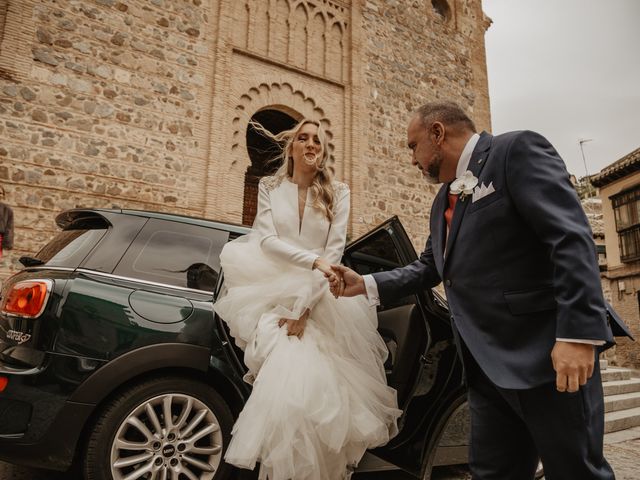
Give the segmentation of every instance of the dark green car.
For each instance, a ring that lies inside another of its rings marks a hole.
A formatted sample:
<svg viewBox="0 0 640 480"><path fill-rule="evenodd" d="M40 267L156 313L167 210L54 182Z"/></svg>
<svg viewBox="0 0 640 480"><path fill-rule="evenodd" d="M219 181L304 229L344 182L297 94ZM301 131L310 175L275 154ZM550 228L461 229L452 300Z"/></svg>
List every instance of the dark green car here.
<svg viewBox="0 0 640 480"><path fill-rule="evenodd" d="M218 256L225 243L247 232L247 227L168 214L122 210L79 209L61 213L56 220L62 231L34 257L22 257L24 269L4 282L0 302L0 459L13 463L60 470L76 465L87 479L183 479L220 480L233 478L233 469L222 461L233 423L250 394L250 386L243 382L242 352L234 346L224 323L213 314L212 303L224 284ZM371 469L401 468L419 478L429 479L433 464L465 462L466 436L459 412L465 398L461 365L456 353L446 304L437 294L427 291L379 308L379 330L391 352L386 365L389 384L396 388L403 413L400 433L389 444L368 454L360 466ZM393 218L348 246L342 262L363 274L402 266L418 258L398 219Z"/></svg>

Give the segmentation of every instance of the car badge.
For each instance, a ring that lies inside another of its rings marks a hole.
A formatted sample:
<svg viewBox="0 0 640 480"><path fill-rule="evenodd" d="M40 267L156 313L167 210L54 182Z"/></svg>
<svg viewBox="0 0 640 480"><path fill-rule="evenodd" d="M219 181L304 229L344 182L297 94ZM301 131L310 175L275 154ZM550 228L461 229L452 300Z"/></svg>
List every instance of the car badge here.
<svg viewBox="0 0 640 480"><path fill-rule="evenodd" d="M19 331L12 330L8 330L6 334L6 338L10 340L16 341L18 344L22 344L30 340L31 338L31 334L24 333Z"/></svg>

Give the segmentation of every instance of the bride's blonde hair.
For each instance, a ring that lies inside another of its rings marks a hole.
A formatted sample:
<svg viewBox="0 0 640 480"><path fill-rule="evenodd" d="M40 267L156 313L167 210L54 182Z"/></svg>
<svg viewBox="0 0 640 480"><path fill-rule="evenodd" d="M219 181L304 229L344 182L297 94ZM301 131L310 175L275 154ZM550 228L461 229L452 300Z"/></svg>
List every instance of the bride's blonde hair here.
<svg viewBox="0 0 640 480"><path fill-rule="evenodd" d="M317 134L322 147L321 155L316 161L317 172L310 187L313 197L313 207L321 210L330 222L334 219L334 210L335 192L332 184L333 176L332 169L327 165L329 158L328 140L323 128L318 121L303 118L299 123L289 130L285 130L277 134L273 134L257 122L251 120L250 125L262 135L280 144L281 152L270 162L283 162L273 176L284 178L293 176L293 168L292 145L303 126L307 124L317 125L318 130Z"/></svg>

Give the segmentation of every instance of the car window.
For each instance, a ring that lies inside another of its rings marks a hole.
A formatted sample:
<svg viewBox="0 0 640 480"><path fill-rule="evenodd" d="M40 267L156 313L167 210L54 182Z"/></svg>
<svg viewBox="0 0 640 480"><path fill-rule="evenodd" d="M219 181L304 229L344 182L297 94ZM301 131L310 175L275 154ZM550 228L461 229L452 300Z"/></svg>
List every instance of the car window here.
<svg viewBox="0 0 640 480"><path fill-rule="evenodd" d="M107 230L106 224L98 225L94 228L74 228L73 224L66 229L59 233L36 254L35 258L43 262L48 266L52 266L76 268L104 235Z"/></svg>
<svg viewBox="0 0 640 480"><path fill-rule="evenodd" d="M171 222L155 219L151 219L142 230L115 269L113 274L177 286L213 292L217 284L220 268L219 255L230 234L225 231L177 222Z"/></svg>
<svg viewBox="0 0 640 480"><path fill-rule="evenodd" d="M379 230L350 248L343 258L343 263L362 275L391 270L395 268L404 266L395 243L390 233L385 229ZM416 303L416 299L415 295L408 295L392 302L379 306L377 310L384 310L404 305Z"/></svg>
<svg viewBox="0 0 640 480"><path fill-rule="evenodd" d="M386 230L382 229L375 233L371 236L349 251L345 256L345 263L362 275L389 270L403 266L392 238Z"/></svg>

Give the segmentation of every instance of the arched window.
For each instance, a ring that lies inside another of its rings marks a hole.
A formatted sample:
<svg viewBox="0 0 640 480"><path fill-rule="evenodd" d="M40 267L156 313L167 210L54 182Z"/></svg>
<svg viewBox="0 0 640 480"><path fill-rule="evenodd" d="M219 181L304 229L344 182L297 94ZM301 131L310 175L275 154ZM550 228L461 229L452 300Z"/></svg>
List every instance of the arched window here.
<svg viewBox="0 0 640 480"><path fill-rule="evenodd" d="M438 15L446 22L451 18L451 9L447 0L432 0L432 4L433 8Z"/></svg>
<svg viewBox="0 0 640 480"><path fill-rule="evenodd" d="M257 200L258 186L260 178L274 173L280 165L272 161L280 152L279 146L270 139L259 133L250 123L247 128L246 137L247 148L251 163L245 174L245 181L242 224L252 225L257 211ZM265 109L256 113L251 120L260 124L266 129L275 134L294 127L298 121L293 117L281 111L273 109Z"/></svg>

